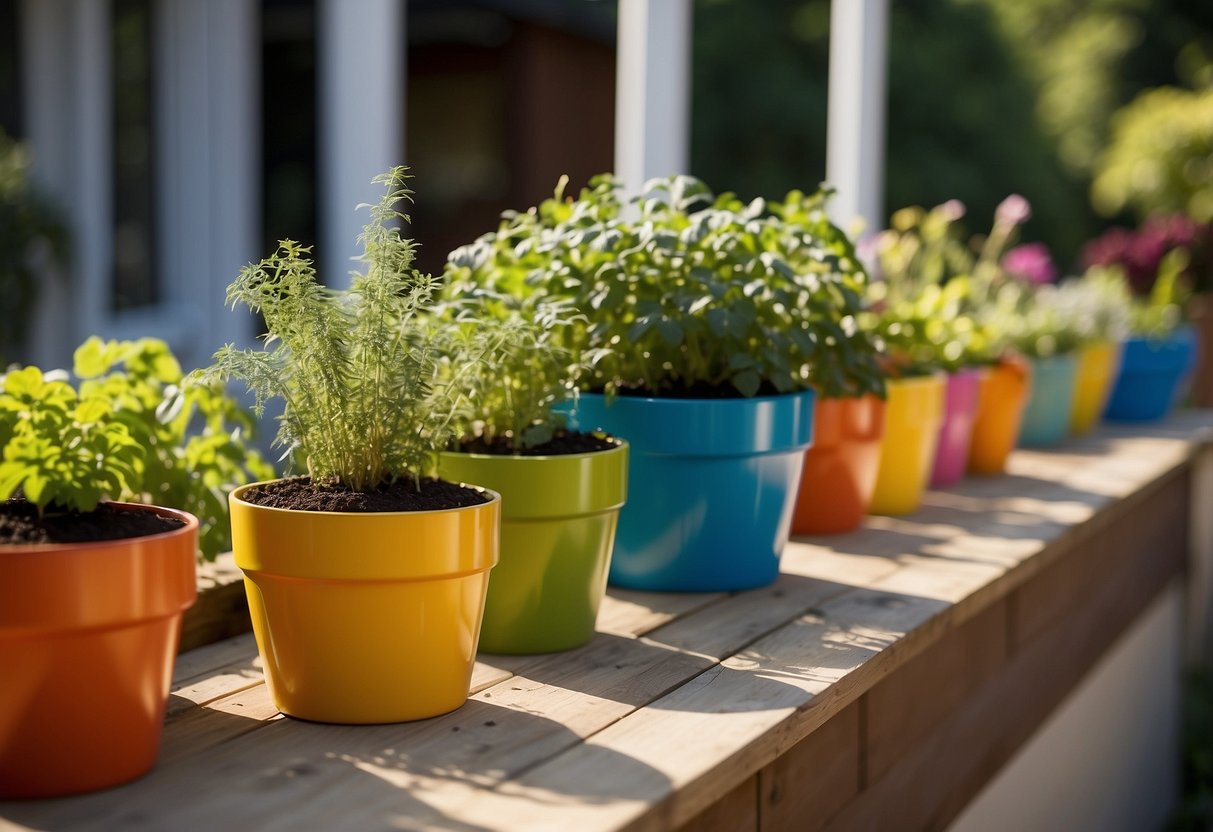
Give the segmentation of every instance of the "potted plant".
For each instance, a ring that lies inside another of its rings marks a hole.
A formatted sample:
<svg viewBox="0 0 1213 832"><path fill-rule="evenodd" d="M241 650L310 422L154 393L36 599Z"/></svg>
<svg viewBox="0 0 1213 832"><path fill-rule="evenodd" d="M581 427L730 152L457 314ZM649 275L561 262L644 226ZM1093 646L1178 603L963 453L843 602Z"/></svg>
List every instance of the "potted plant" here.
<svg viewBox="0 0 1213 832"><path fill-rule="evenodd" d="M93 337L75 352L76 387L62 371L44 373L35 366L12 370L0 378L0 564L0 663L5 677L0 689L0 797L48 797L111 786L143 775L156 758L171 669L184 612L195 598L195 563L200 521L184 511L132 503L140 499L193 509L210 529L228 527L222 502L215 496L229 483L263 470L259 458L244 446L239 428L247 417L216 388L181 385L181 370L163 343L151 340L104 343ZM225 542L223 532L202 535L209 555ZM201 432L187 430L199 411L205 423Z"/></svg>
<svg viewBox="0 0 1213 832"><path fill-rule="evenodd" d="M897 364L947 373L936 450L923 456L931 485L944 486L957 482L965 473L985 369L995 363L1000 349L975 315L974 283L986 259L999 252L1011 225L997 222L978 259L958 233L965 208L958 200L951 200L928 211L917 207L902 209L893 215L890 228L876 236L874 244L881 277L873 286L875 304L883 309L875 324ZM891 456L883 466L884 478L926 483L922 476L905 476L918 468ZM918 504L912 493L923 486L901 488L900 512ZM922 434L915 444L920 446L930 438Z"/></svg>
<svg viewBox="0 0 1213 832"><path fill-rule="evenodd" d="M274 255L244 269L228 289L228 300L263 314L268 333L262 350L221 349L205 377L243 379L255 395L257 411L273 396L284 401L277 440L306 475L242 486L231 494L233 545L237 565L243 570L255 634L274 703L286 715L323 722L380 723L419 719L454 710L467 698L490 570L497 561L500 498L494 492L435 479L437 451L450 444L460 396L460 377L492 348L482 330L433 326L436 281L414 269L415 243L402 237L395 222L409 219L397 207L411 196L405 167L398 167L374 179L386 188L360 238L364 268L345 292L326 289L318 282L307 247L284 240ZM454 372L439 374L442 357Z"/></svg>
<svg viewBox="0 0 1213 832"><path fill-rule="evenodd" d="M1052 291L1043 295L1039 300L1054 307L1060 316L1075 332L1080 341L1077 351L1074 390L1069 422L1070 434L1083 434L1092 429L1104 411L1118 373L1123 343L1130 327L1131 301L1123 280L1115 270L1093 267L1081 277L1065 280Z"/></svg>
<svg viewBox="0 0 1213 832"><path fill-rule="evenodd" d="M1183 249L1176 249L1163 257L1148 298L1133 303L1131 314L1131 336L1126 340L1120 369L1104 414L1105 418L1116 421L1153 421L1163 418L1178 403L1195 364L1197 355L1197 340L1194 330L1183 322L1183 311L1189 292L1184 278L1189 254Z"/></svg>
<svg viewBox="0 0 1213 832"><path fill-rule="evenodd" d="M824 193L807 198L806 219L789 224L760 199L747 205L728 194L717 197L697 179L679 176L647 182L641 194L625 204L613 179L599 176L575 199L565 200L560 186L555 197L526 212L506 214L499 229L468 247L459 257L476 283L508 294L569 300L587 319L561 329L564 344L591 361L569 421L577 429L603 429L630 442L629 500L621 514L609 581L626 587L677 591L721 591L761 586L774 580L787 536L805 451L811 440L815 385L879 393L882 379L871 342L856 324L862 301L850 278L859 267L849 240L824 217Z"/></svg>
<svg viewBox="0 0 1213 832"><path fill-rule="evenodd" d="M627 443L606 435L572 431L566 427L567 416L553 407L574 393L573 386L582 369L556 340L558 330L575 322L567 303L512 299L486 292L469 283L457 251L447 270L444 290L455 311L447 314L452 326L494 319L502 328L502 346L492 360L463 375L465 408L456 420L456 445L439 455L439 475L448 480L478 483L502 495L500 558L489 586L480 641L481 651L512 654L546 653L579 647L591 638L605 588L619 511L625 502L627 482Z"/></svg>

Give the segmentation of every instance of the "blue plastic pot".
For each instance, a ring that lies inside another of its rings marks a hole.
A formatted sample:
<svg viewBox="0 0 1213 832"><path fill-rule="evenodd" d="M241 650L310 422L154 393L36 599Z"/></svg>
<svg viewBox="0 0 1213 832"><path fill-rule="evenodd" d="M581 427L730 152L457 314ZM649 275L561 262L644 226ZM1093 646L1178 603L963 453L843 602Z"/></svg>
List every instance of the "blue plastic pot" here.
<svg viewBox="0 0 1213 832"><path fill-rule="evenodd" d="M1078 362L1075 353L1032 360L1032 378L1031 389L1021 424L1018 444L1022 446L1046 447L1056 445L1066 438L1069 428Z"/></svg>
<svg viewBox="0 0 1213 832"><path fill-rule="evenodd" d="M767 585L777 578L781 553L787 541L806 448L811 445L815 394L806 391L787 395L741 399L666 399L619 396L608 406L602 394L582 394L570 410L570 425L578 430L604 430L630 442L629 499L621 512L608 581L617 586L656 591L733 591Z"/></svg>
<svg viewBox="0 0 1213 832"><path fill-rule="evenodd" d="M1192 370L1195 362L1197 341L1194 330L1183 326L1164 339L1152 339L1141 337L1130 338L1125 343L1120 371L1104 414L1107 420L1140 422L1160 420L1178 403L1183 391L1183 384Z"/></svg>

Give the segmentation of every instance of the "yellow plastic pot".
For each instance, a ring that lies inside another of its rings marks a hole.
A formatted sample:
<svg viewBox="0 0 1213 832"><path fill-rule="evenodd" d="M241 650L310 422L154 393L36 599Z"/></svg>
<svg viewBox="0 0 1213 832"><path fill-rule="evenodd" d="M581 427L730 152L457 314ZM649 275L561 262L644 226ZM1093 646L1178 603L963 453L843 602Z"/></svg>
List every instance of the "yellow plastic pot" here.
<svg viewBox="0 0 1213 832"><path fill-rule="evenodd" d="M933 376L893 379L889 381L884 435L881 444L881 458L875 490L869 510L872 514L902 515L915 511L919 506L933 467L943 414L946 377L941 374Z"/></svg>
<svg viewBox="0 0 1213 832"><path fill-rule="evenodd" d="M241 498L251 485L234 490L230 500L235 563L243 570L254 631L273 702L282 713L307 720L349 724L402 722L435 716L456 709L467 699L490 572L498 558L500 497L492 491L489 503L440 511L364 513L314 512L261 507Z"/></svg>
<svg viewBox="0 0 1213 832"><path fill-rule="evenodd" d="M1079 350L1074 393L1069 426L1071 434L1083 434L1092 429L1104 411L1119 369L1122 344L1114 341L1101 341L1085 345Z"/></svg>

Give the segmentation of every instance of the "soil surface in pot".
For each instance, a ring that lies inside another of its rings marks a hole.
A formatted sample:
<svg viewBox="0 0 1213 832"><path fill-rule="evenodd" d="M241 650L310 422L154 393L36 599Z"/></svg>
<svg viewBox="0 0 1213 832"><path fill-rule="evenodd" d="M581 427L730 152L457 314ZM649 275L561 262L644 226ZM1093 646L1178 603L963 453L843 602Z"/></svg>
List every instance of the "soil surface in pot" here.
<svg viewBox="0 0 1213 832"><path fill-rule="evenodd" d="M489 443L482 437L477 437L469 441L461 442L458 447L458 452L496 455L547 456L580 454L614 449L617 445L604 434L562 431L557 431L549 442L515 451L510 440L505 437L498 437Z"/></svg>
<svg viewBox="0 0 1213 832"><path fill-rule="evenodd" d="M48 506L41 518L33 504L21 499L12 499L0 504L0 544L84 543L140 537L172 531L184 525L181 521L149 512L121 510L104 503L90 513L65 510L57 511Z"/></svg>
<svg viewBox="0 0 1213 832"><path fill-rule="evenodd" d="M689 386L676 387L664 386L655 391L647 388L633 387L620 387L617 392L620 397L655 398L664 399L733 399L750 398L745 396L730 383L714 384L703 382L697 382ZM779 391L768 381L763 381L755 396L762 397L778 395Z"/></svg>
<svg viewBox="0 0 1213 832"><path fill-rule="evenodd" d="M259 506L305 511L354 512L366 513L443 510L477 505L489 502L489 497L480 491L437 479L422 479L419 489L411 478L383 484L371 491L356 491L343 486L325 486L312 483L309 476L279 480L242 491L242 499Z"/></svg>

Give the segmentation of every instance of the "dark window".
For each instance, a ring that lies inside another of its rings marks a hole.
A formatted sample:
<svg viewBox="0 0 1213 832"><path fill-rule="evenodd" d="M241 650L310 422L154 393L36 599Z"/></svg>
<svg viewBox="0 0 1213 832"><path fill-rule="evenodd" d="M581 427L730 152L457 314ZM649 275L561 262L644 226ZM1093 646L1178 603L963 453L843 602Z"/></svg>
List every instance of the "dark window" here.
<svg viewBox="0 0 1213 832"><path fill-rule="evenodd" d="M20 34L20 0L0 0L0 130L12 137L19 139L23 137L22 108Z"/></svg>
<svg viewBox="0 0 1213 832"><path fill-rule="evenodd" d="M316 0L263 0L261 9L262 45L262 145L264 253L269 253L280 239L291 239L308 244L317 240L317 207L319 200L316 41Z"/></svg>
<svg viewBox="0 0 1213 832"><path fill-rule="evenodd" d="M153 89L151 68L153 57L153 0L113 0L111 10L113 125L113 200L114 234L111 306L116 311L155 304L160 296L155 254L155 207Z"/></svg>

